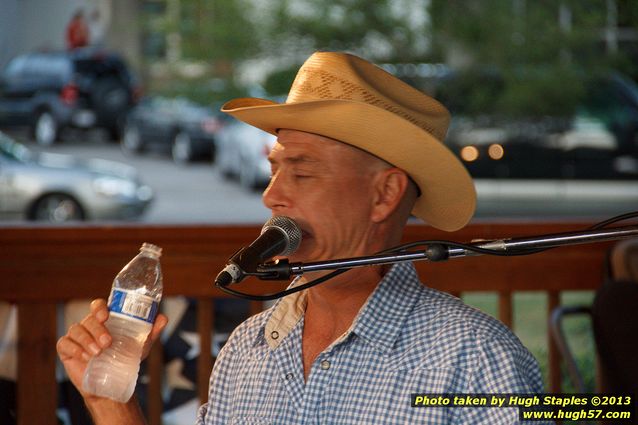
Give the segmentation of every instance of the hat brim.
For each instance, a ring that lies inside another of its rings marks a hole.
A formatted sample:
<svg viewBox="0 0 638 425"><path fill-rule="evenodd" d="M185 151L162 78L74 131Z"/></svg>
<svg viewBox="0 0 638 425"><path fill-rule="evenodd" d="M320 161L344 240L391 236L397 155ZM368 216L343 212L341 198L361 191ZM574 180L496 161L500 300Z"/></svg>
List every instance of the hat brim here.
<svg viewBox="0 0 638 425"><path fill-rule="evenodd" d="M354 146L381 158L407 172L420 188L421 194L411 212L434 227L447 231L455 231L466 225L474 213L476 202L476 193L472 179L465 168L451 151L426 131L395 114L383 109L364 103L345 100L320 100L296 103L278 103L263 99L251 98L242 98L228 101L220 110L242 121L275 135L279 129L291 129L325 136ZM392 143L396 138L400 138L400 143Z"/></svg>

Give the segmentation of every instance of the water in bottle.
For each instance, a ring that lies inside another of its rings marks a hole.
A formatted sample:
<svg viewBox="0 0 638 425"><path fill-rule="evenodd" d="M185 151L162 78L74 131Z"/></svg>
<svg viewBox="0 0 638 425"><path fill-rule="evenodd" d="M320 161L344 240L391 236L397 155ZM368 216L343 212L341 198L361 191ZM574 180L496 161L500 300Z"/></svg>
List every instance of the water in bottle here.
<svg viewBox="0 0 638 425"><path fill-rule="evenodd" d="M112 337L112 344L90 360L83 378L83 390L96 395L109 398L124 403L130 399L134 391L138 377L143 345L151 329L157 313L162 294L162 276L159 260L162 248L145 242L140 249L140 253L129 262L115 277L108 303L110 313L106 325Z"/></svg>

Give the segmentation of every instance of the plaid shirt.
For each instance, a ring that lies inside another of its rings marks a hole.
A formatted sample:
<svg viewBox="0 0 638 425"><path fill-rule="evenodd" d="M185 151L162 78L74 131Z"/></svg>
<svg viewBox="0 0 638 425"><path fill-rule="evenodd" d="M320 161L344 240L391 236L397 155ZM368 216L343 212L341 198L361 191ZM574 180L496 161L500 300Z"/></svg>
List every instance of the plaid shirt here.
<svg viewBox="0 0 638 425"><path fill-rule="evenodd" d="M518 408L462 407L411 407L411 393L540 393L543 389L541 375L536 361L507 327L493 318L464 304L457 298L422 285L412 264L396 264L385 276L362 308L348 331L317 356L305 383L302 362L302 334L306 296L303 292L284 297L271 309L249 319L236 329L217 359L210 381L209 401L199 409L197 424L405 424L411 423L444 424L509 424L518 422Z"/></svg>

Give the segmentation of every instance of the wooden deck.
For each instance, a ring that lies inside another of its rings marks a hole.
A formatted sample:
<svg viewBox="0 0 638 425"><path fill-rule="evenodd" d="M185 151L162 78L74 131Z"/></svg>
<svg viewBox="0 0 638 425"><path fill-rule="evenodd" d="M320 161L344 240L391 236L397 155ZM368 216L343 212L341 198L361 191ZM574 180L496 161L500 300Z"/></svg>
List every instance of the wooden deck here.
<svg viewBox="0 0 638 425"><path fill-rule="evenodd" d="M198 299L198 329L203 347L210 346L213 326L213 299L227 296L213 287L213 279L233 252L252 241L259 233L259 226L165 226L145 225L89 226L73 227L0 227L0 299L16 304L18 309L18 423L22 425L33 424L56 425L55 345L57 338L56 312L59 304L70 300L103 297L108 295L113 277L137 251L143 241L151 242L163 247L162 265L164 276L164 296L184 295ZM548 297L548 317L551 309L559 304L561 292L567 290L594 290L602 282L604 260L611 243L597 243L586 245L563 247L530 256L514 257L471 257L440 263L418 262L417 268L423 281L433 287L458 295L467 291L496 291L499 298L499 318L508 325L513 325L512 296L516 291L544 291ZM406 229L405 240L444 239L465 242L477 239L488 239L556 233L586 228L590 223L561 222L557 223L477 223L451 234L420 225L411 225ZM149 359L151 373L148 419L151 424L161 424L161 347L156 346ZM560 392L560 366L556 349L548 337L550 377L547 386L550 391ZM198 393L203 401L206 397L208 379L212 366L209 356L200 356L198 367ZM278 283L246 280L241 289L256 292L270 292ZM262 305L254 302L252 312L258 312Z"/></svg>

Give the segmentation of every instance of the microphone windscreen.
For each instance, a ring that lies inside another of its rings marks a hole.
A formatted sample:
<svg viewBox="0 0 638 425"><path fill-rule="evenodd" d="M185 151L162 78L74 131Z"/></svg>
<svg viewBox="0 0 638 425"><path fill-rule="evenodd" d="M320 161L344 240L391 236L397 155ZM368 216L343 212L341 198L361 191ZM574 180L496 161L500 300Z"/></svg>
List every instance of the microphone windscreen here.
<svg viewBox="0 0 638 425"><path fill-rule="evenodd" d="M286 216L274 216L266 222L262 228L261 233L262 234L268 230L273 229L279 230L286 238L286 248L278 255L287 256L295 252L298 248L301 242L302 236L301 230L294 220Z"/></svg>

